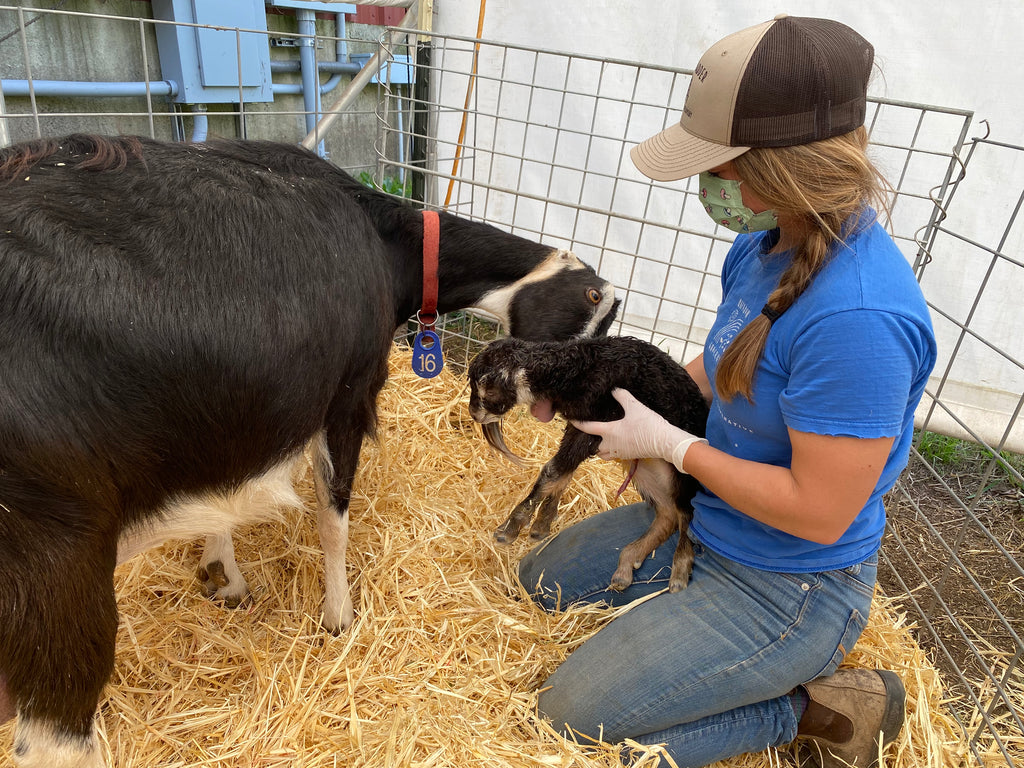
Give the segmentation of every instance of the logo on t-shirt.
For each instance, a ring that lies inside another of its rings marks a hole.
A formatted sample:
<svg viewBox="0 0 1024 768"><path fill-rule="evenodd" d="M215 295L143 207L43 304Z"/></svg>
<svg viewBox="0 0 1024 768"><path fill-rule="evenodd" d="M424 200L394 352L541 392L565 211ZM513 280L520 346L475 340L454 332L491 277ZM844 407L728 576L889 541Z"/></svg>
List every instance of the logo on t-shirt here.
<svg viewBox="0 0 1024 768"><path fill-rule="evenodd" d="M717 362L728 346L743 328L751 312L745 302L741 299L733 310L728 319L716 332L706 345L705 353L710 353L713 359Z"/></svg>

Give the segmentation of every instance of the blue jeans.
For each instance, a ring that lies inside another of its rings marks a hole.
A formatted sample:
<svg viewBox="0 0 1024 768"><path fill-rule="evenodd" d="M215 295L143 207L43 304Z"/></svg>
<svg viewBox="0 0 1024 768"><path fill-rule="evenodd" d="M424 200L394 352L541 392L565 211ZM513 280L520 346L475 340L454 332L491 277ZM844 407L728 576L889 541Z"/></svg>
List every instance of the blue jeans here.
<svg viewBox="0 0 1024 768"><path fill-rule="evenodd" d="M815 573L776 573L740 565L695 542L696 559L689 587L674 594L665 593L641 604L609 623L572 653L543 685L537 709L557 728L614 743L630 738L644 745L663 744L679 766L701 766L739 754L787 744L796 737L797 721L788 693L798 685L834 672L866 625L877 568L877 557L847 569ZM526 555L519 565L519 579L538 603L550 612L575 603L625 604L666 587L675 541L671 538L635 572L633 585L622 593L606 589L621 548L644 532L653 518L653 509L643 503L609 510L567 528Z"/></svg>

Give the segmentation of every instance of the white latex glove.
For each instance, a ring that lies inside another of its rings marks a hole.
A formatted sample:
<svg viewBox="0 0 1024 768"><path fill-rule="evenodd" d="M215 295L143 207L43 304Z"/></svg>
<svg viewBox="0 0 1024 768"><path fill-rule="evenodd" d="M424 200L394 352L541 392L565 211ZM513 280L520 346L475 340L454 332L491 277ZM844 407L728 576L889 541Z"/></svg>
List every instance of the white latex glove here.
<svg viewBox="0 0 1024 768"><path fill-rule="evenodd" d="M579 430L602 438L598 451L599 457L607 459L661 458L673 464L680 472L684 472L682 465L687 449L696 442L708 442L671 424L660 415L640 402L628 390L617 388L611 393L624 409L625 415L621 420L611 422L591 421L572 421L573 425Z"/></svg>

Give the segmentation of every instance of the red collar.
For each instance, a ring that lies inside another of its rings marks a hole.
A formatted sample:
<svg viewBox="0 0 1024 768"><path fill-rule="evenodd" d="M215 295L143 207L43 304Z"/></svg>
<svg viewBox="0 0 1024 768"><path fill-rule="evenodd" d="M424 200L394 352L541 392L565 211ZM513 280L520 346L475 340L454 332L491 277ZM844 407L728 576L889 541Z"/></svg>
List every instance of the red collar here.
<svg viewBox="0 0 1024 768"><path fill-rule="evenodd" d="M421 309L417 313L417 320L421 329L433 330L437 316L438 282L439 225L439 217L437 211L423 210L423 296Z"/></svg>

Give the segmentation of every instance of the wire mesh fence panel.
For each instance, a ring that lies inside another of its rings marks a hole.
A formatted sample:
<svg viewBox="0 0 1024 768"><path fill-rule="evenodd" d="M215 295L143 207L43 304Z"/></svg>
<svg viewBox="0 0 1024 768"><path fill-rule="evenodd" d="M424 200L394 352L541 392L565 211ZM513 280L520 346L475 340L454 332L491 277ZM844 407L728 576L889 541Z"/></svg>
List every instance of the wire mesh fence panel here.
<svg viewBox="0 0 1024 768"><path fill-rule="evenodd" d="M690 181L667 184L651 182L634 168L627 153L635 143L679 120L690 72L463 38L434 35L419 50L429 50L430 64L416 78L427 84L415 106L431 114L431 129L411 138L425 145L421 167L429 177L425 201L573 251L619 287L624 298L618 330L656 341L685 361L699 353L720 298L718 276L733 235L708 219ZM921 241L935 209L933 197L941 196L956 170L955 155L965 139L972 116L966 111L875 99L868 105L873 157L896 189L891 221L893 236L912 263L920 260ZM379 172L386 177L415 167L385 154Z"/></svg>
<svg viewBox="0 0 1024 768"><path fill-rule="evenodd" d="M1024 148L978 139L965 154L965 174L944 201L944 209L931 233L930 263L922 269L921 282L931 306L941 353L922 407L921 429L907 470L890 500L890 526L883 554L889 589L901 591L910 610L921 618L921 636L950 684L951 710L961 724L978 762L1020 764L1023 737L1024 679L1021 656L1024 649L1024 479L1024 433L1020 417L1024 396L1024 341L1013 327L1020 318L1020 291L1024 284L1024 262L1019 258L1024 230ZM993 199L981 221L963 202L983 196L992 198L993 179L1007 178L1006 195ZM968 276L955 292L943 284L944 270L931 270L943 262Z"/></svg>
<svg viewBox="0 0 1024 768"><path fill-rule="evenodd" d="M869 100L870 154L894 189L887 225L899 247L916 270L932 309L941 356L917 418L919 431L910 466L890 497L891 520L883 549L882 589L899 597L917 628L917 636L944 676L954 714L972 759L981 765L1024 765L1022 650L1024 606L1021 407L1024 402L1020 294L1024 288L1020 250L1024 151L968 138L973 115L964 110L878 99ZM416 75L421 87L414 107L431 117L410 140L421 146L419 163L402 163L382 152L379 174L422 173L425 202L574 252L615 283L624 303L613 331L652 340L685 362L700 352L720 299L720 268L733 236L708 219L690 182L652 183L634 169L627 153L635 143L679 120L690 72L459 37L435 35L421 40L417 56L430 65ZM962 219L957 201L990 195L993 178L1015 192L987 209L984 221ZM482 342L466 334L463 317L447 341L472 354ZM382 105L391 98L382 86Z"/></svg>

